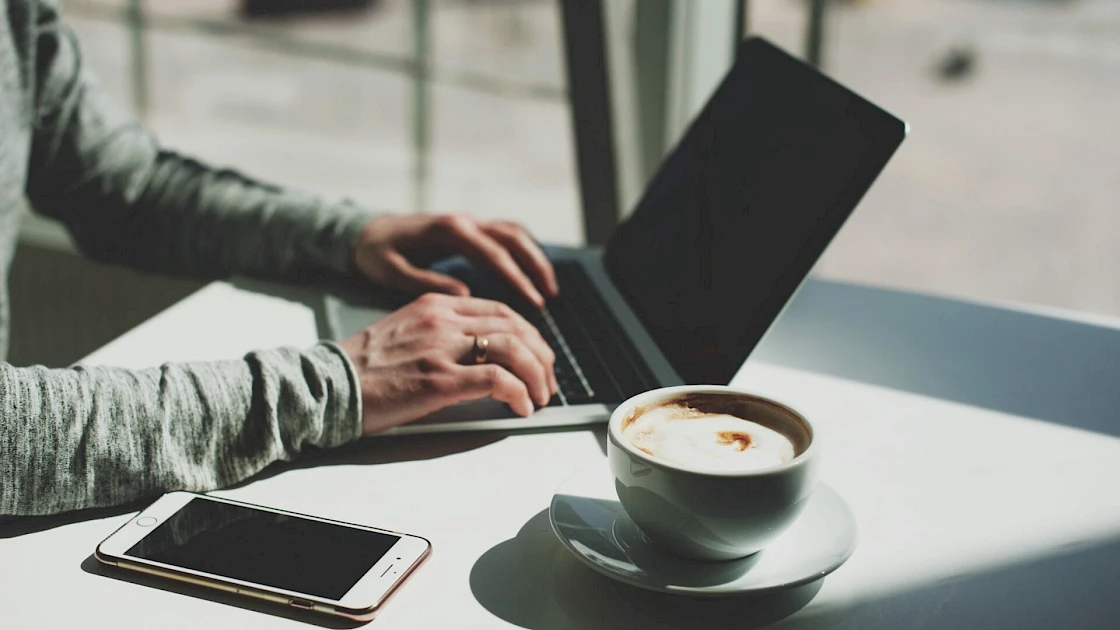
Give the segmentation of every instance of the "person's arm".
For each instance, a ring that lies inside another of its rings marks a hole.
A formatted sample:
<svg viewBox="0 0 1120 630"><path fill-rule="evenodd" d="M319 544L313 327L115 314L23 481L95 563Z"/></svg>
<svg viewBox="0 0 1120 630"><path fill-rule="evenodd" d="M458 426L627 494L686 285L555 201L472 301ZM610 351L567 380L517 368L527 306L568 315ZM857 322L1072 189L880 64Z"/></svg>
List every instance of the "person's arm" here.
<svg viewBox="0 0 1120 630"><path fill-rule="evenodd" d="M141 371L107 368L16 368L0 363L0 515L43 514L124 503L174 489L209 490L244 480L275 460L292 459L308 446L327 448L400 425L454 404L489 396L525 416L547 403L559 388L552 369L556 357L537 329L504 304L476 298L428 293L338 344L322 343L305 352L288 349L250 353L241 361L168 365ZM475 350L479 337L487 339L481 365Z"/></svg>
<svg viewBox="0 0 1120 630"><path fill-rule="evenodd" d="M136 121L116 110L82 61L75 35L60 20L54 1L31 2L37 9L35 36L35 125L26 192L35 210L65 222L80 249L91 258L159 272L198 277L219 277L234 273L276 278L313 274L351 274L355 243L372 214L350 203L327 203L315 197L261 184L230 170L217 170L164 149Z"/></svg>
<svg viewBox="0 0 1120 630"><path fill-rule="evenodd" d="M341 349L333 344L320 344L308 350L282 349L250 353L239 361L169 365L141 371L97 367L64 369L18 368L0 363L0 515L36 515L125 503L175 489L202 491L228 486L252 475L276 460L291 460L307 447L330 448L356 439L362 432L361 396L356 370Z"/></svg>

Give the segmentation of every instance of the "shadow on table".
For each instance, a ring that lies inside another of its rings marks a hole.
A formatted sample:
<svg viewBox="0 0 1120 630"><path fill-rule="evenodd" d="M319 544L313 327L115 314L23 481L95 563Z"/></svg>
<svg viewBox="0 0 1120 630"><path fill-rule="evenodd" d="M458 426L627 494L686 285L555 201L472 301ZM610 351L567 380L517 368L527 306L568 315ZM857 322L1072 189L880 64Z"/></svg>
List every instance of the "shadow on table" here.
<svg viewBox="0 0 1120 630"><path fill-rule="evenodd" d="M491 548L477 560L470 574L470 586L477 601L494 615L510 623L533 630L595 630L601 628L638 628L649 629L694 627L709 629L758 627L773 623L792 614L807 604L821 588L823 579L795 588L749 598L696 598L652 592L615 582L582 565L561 546L550 529L547 510L543 510L525 524L516 537Z"/></svg>
<svg viewBox="0 0 1120 630"><path fill-rule="evenodd" d="M519 431L492 431L422 435L369 437L336 449L309 452L300 459L292 462L276 462L255 475L224 489L234 489L290 471L323 466L342 465L377 465L411 461L429 460L462 453L496 443L511 435L523 435L577 430L590 432L605 454L605 427L583 428L559 427L552 429L534 429ZM118 506L81 510L46 516L0 517L0 540L43 531L78 522L107 518L141 510L156 497Z"/></svg>
<svg viewBox="0 0 1120 630"><path fill-rule="evenodd" d="M1114 386L1120 369L1120 329L1101 325L953 299L810 278L753 353L750 360L802 369L1108 434L1120 436L1116 410L1120 408L1120 387Z"/></svg>
<svg viewBox="0 0 1120 630"><path fill-rule="evenodd" d="M22 535L44 531L78 522L108 518L131 512L136 512L147 506L152 501L148 500L141 500L118 506L71 511L55 515L39 516L24 516L10 517L0 516L0 539L17 537Z"/></svg>
<svg viewBox="0 0 1120 630"><path fill-rule="evenodd" d="M89 574L123 581L151 588L206 600L217 603L327 628L354 628L364 625L369 621L358 622L346 619L308 611L297 610L277 604L213 590L194 585L182 583L106 565L98 561L91 555L80 564L81 569Z"/></svg>
<svg viewBox="0 0 1120 630"><path fill-rule="evenodd" d="M1020 559L994 566L980 567L899 590L889 585L880 592L853 593L808 604L822 587L825 580L763 598L698 599L653 593L618 583L583 566L555 539L548 522L547 510L541 511L523 526L517 536L490 549L477 560L470 574L470 585L477 602L504 621L532 630L594 630L610 628L676 629L683 628L749 628L770 625L779 630L814 630L821 627L878 630L984 628L1120 628L1120 608L1116 604L1115 586L1120 583L1120 533L1103 540L1075 542L1043 557Z"/></svg>
<svg viewBox="0 0 1120 630"><path fill-rule="evenodd" d="M401 436L371 436L331 450L316 450L295 461L274 463L261 472L234 487L238 487L291 470L338 465L377 465L436 459L469 451L499 442L508 436L508 432L475 432Z"/></svg>
<svg viewBox="0 0 1120 630"><path fill-rule="evenodd" d="M434 459L461 453L494 444L511 436L533 435L577 431L591 433L605 456L606 452L606 426L591 427L562 427L527 429L512 431L503 430L397 436L372 436L339 448L314 452L294 462L276 462L253 477L231 487L235 488L291 470L334 465L375 465Z"/></svg>
<svg viewBox="0 0 1120 630"><path fill-rule="evenodd" d="M842 603L819 602L776 626L782 630L804 630L839 627L866 630L955 630L961 628L1120 628L1120 609L1116 602L1116 585L1120 583L1120 537L1091 544L1070 545L1057 554L979 570L937 580L896 593L862 595L845 599Z"/></svg>
<svg viewBox="0 0 1120 630"><path fill-rule="evenodd" d="M426 436L370 437L336 449L310 452L297 461L274 463L253 476L224 489L236 488L289 471L322 466L341 465L374 465L433 459L464 452L495 443L507 437L507 432L479 432L475 433L430 435ZM144 509L155 497L114 507L78 510L50 516L0 517L0 538L10 538L51 529L77 522L107 518Z"/></svg>

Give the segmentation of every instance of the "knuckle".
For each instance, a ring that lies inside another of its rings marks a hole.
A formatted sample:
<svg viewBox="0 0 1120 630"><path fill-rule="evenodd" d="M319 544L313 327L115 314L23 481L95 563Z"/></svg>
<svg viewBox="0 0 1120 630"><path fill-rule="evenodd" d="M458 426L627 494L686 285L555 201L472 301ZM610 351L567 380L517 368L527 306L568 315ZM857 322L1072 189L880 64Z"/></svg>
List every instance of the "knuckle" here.
<svg viewBox="0 0 1120 630"><path fill-rule="evenodd" d="M410 269L412 265L409 259L396 250L387 248L378 251L378 260L393 270L403 270Z"/></svg>
<svg viewBox="0 0 1120 630"><path fill-rule="evenodd" d="M524 234L525 232L524 228L517 222L505 220L499 220L492 224L494 228L502 232L513 235Z"/></svg>
<svg viewBox="0 0 1120 630"><path fill-rule="evenodd" d="M440 376L436 374L426 374L417 380L417 387L420 392L424 394L431 395L443 393L446 388L446 381Z"/></svg>
<svg viewBox="0 0 1120 630"><path fill-rule="evenodd" d="M483 379L486 385L491 389L496 388L502 384L504 380L503 376L504 374L502 368L493 364L486 364Z"/></svg>
<svg viewBox="0 0 1120 630"><path fill-rule="evenodd" d="M424 356L416 359L416 370L421 374L432 377L441 374L447 370L447 362L439 358L431 356Z"/></svg>
<svg viewBox="0 0 1120 630"><path fill-rule="evenodd" d="M419 315L415 321L415 327L421 331L429 332L437 330L443 325L443 320L437 313L427 312Z"/></svg>
<svg viewBox="0 0 1120 630"><path fill-rule="evenodd" d="M473 225L473 220L466 216L461 214L450 214L443 215L437 219L437 224L446 231L456 234L461 234L470 230Z"/></svg>
<svg viewBox="0 0 1120 630"><path fill-rule="evenodd" d="M509 351L511 364L516 366L519 374L531 377L543 376L545 370L537 356L530 348L520 341L512 341L510 350Z"/></svg>
<svg viewBox="0 0 1120 630"><path fill-rule="evenodd" d="M519 341L513 344L512 352L516 360L530 365L534 365L538 363L534 354L523 342Z"/></svg>
<svg viewBox="0 0 1120 630"><path fill-rule="evenodd" d="M432 308L440 302L440 294L429 292L423 294L412 303L418 307L425 309Z"/></svg>
<svg viewBox="0 0 1120 630"><path fill-rule="evenodd" d="M538 329L523 318L519 316L516 325L516 332L521 338L527 341L535 341L544 342L544 338L542 334Z"/></svg>

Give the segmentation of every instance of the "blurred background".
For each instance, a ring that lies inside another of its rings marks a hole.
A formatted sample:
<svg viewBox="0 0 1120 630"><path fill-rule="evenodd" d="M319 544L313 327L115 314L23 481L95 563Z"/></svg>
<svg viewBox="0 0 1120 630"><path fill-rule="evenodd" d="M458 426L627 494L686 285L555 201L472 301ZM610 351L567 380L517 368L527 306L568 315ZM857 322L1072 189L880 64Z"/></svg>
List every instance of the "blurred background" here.
<svg viewBox="0 0 1120 630"><path fill-rule="evenodd" d="M1120 189L1112 178L1120 169L1120 3L1113 0L606 0L588 3L539 0L62 0L65 13L107 89L171 147L258 177L389 211L460 212L519 220L542 241L569 244L601 241L606 228L630 207L648 175L726 68L738 34L761 34L911 123L911 134L814 271L819 276L971 299L1005 301L1120 316ZM12 275L13 364L67 365L200 286L105 268L78 259L61 227L29 215ZM606 205L583 211L565 37L582 46L596 27L601 31L613 123L614 153L596 158L617 176ZM577 17L583 38L570 37Z"/></svg>

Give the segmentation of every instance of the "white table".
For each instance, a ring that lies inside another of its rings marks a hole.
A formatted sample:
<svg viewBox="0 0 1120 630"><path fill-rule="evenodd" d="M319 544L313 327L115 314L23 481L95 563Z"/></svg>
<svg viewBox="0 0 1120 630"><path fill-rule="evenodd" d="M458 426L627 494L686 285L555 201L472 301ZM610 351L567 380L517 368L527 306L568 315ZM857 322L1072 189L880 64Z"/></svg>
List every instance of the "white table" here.
<svg viewBox="0 0 1120 630"><path fill-rule="evenodd" d="M574 472L603 458L603 434L596 430L376 439L325 456L307 466L282 469L220 494L260 504L417 533L432 539L435 553L372 623L384 628L572 628L749 627L786 606L812 601L777 627L926 628L1004 625L1022 627L1120 627L1113 592L1120 580L1120 438L1120 394L1114 386L1120 367L1120 328L1114 322L960 302L838 283L810 281L733 383L789 403L815 421L827 450L822 477L852 504L862 536L853 558L821 583L763 602L699 602L637 591L600 577L567 556L548 530L546 511L553 490ZM198 596L105 576L90 556L95 545L131 516L112 511L78 519L37 519L0 524L0 628L298 628L308 620ZM287 344L309 345L317 338L312 293L292 290L271 296L252 283L213 283L90 356L85 363L143 367L170 360L235 358L249 349Z"/></svg>

